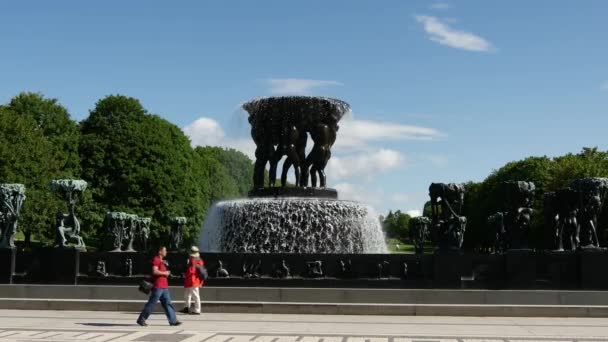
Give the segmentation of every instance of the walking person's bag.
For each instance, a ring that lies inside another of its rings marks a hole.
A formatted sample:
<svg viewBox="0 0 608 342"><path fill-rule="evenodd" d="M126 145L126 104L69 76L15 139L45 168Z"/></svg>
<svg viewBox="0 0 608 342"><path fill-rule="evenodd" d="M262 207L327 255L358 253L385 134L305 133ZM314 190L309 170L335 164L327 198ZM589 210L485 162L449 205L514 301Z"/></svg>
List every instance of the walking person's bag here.
<svg viewBox="0 0 608 342"><path fill-rule="evenodd" d="M140 283L138 289L141 292L147 295L150 294L151 291L154 286L154 284L145 279L143 279Z"/></svg>

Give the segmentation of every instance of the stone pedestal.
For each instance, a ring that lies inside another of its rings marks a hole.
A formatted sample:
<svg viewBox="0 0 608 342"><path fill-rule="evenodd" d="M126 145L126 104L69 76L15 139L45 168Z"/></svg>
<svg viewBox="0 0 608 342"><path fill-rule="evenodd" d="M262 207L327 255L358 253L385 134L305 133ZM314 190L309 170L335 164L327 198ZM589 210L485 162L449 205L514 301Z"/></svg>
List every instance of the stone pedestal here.
<svg viewBox="0 0 608 342"><path fill-rule="evenodd" d="M12 284L12 278L14 274L15 270L16 256L16 248L8 248L6 249L0 249L0 283L5 284Z"/></svg>
<svg viewBox="0 0 608 342"><path fill-rule="evenodd" d="M79 267L79 261L80 251L73 248L56 248L51 251L49 263L50 268L55 275L51 282L55 282L61 284L77 284L77 278Z"/></svg>
<svg viewBox="0 0 608 342"><path fill-rule="evenodd" d="M601 249L594 250L592 249L588 249L580 252L579 255L579 260L581 279L581 287L585 289L608 289L608 274L605 270L608 263L608 251Z"/></svg>
<svg viewBox="0 0 608 342"><path fill-rule="evenodd" d="M505 269L507 282L506 287L511 289L530 288L534 288L536 279L536 256L534 252L535 251L522 249L523 250L510 250L505 253Z"/></svg>
<svg viewBox="0 0 608 342"><path fill-rule="evenodd" d="M461 285L462 269L462 260L461 253L457 251L438 251L433 256L433 277L434 285L440 287L459 288Z"/></svg>
<svg viewBox="0 0 608 342"><path fill-rule="evenodd" d="M539 287L550 289L576 289L580 287L579 276L579 265L577 253L569 251L549 251L542 253L538 253L536 257L536 281Z"/></svg>

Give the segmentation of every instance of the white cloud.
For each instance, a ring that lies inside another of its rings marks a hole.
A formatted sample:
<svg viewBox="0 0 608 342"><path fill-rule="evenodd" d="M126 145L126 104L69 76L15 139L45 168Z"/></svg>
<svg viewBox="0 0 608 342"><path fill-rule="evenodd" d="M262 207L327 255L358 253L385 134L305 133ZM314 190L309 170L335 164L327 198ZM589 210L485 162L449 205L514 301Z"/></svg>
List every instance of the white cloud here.
<svg viewBox="0 0 608 342"><path fill-rule="evenodd" d="M193 146L219 146L238 150L244 153L254 160L255 154L255 145L251 139L247 138L231 138L227 137L223 129L219 123L213 119L205 117L201 117L182 129L184 133L189 137Z"/></svg>
<svg viewBox="0 0 608 342"><path fill-rule="evenodd" d="M204 117L201 117L183 129L184 133L189 136L193 145L207 146L205 145L215 146L221 143L221 141L225 138L225 134L222 128L218 122L212 119Z"/></svg>
<svg viewBox="0 0 608 342"><path fill-rule="evenodd" d="M336 143L336 149L357 148L365 147L368 142L375 141L400 140L411 140L426 141L435 140L444 136L444 134L435 129L426 127L387 122L380 122L364 120L357 120L350 115L343 118L339 124L340 126Z"/></svg>
<svg viewBox="0 0 608 342"><path fill-rule="evenodd" d="M329 160L326 173L333 179L340 180L347 178L354 178L370 180L379 173L394 169L403 165L406 159L400 152L388 149L379 149L374 151L365 151L361 153L353 154L345 156L334 156Z"/></svg>
<svg viewBox="0 0 608 342"><path fill-rule="evenodd" d="M459 49L478 52L486 52L493 49L491 44L483 38L474 34L469 32L456 30L452 28L440 19L432 16L419 15L414 18L423 25L424 29L429 36L429 39L443 45Z"/></svg>
<svg viewBox="0 0 608 342"><path fill-rule="evenodd" d="M420 210L416 209L411 209L413 210L407 210L405 213L412 217L417 217L422 216L422 212Z"/></svg>
<svg viewBox="0 0 608 342"><path fill-rule="evenodd" d="M435 10L448 10L451 6L447 3L441 2L437 2L439 3L433 3L430 7L430 9Z"/></svg>
<svg viewBox="0 0 608 342"><path fill-rule="evenodd" d="M296 79L294 78L288 78L284 79L268 79L267 81L270 87L270 92L274 94L309 94L316 88L326 87L331 86L342 86L343 84L337 81L329 80Z"/></svg>
<svg viewBox="0 0 608 342"><path fill-rule="evenodd" d="M338 192L339 200L348 200L355 201L367 204L377 208L382 206L382 194L380 190L375 190L367 186L362 186L358 184L351 183L345 182L341 182L343 183L338 183L333 186Z"/></svg>

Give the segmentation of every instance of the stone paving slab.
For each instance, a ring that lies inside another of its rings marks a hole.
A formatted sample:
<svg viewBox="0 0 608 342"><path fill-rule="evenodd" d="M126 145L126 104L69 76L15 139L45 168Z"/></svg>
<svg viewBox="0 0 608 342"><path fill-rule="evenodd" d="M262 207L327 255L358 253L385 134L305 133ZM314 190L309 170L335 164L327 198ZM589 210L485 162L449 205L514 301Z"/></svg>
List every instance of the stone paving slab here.
<svg viewBox="0 0 608 342"><path fill-rule="evenodd" d="M35 341L56 342L87 341L114 342L131 341L148 342L157 341L180 342L417 342L499 342L528 342L533 341L554 342L608 342L608 318L543 318L485 317L428 317L309 315L227 314L215 314L205 313L200 316L179 315L184 325L177 327L169 327L163 315L153 315L148 322L151 326L144 328L135 325L136 314L115 312L0 310L0 341Z"/></svg>

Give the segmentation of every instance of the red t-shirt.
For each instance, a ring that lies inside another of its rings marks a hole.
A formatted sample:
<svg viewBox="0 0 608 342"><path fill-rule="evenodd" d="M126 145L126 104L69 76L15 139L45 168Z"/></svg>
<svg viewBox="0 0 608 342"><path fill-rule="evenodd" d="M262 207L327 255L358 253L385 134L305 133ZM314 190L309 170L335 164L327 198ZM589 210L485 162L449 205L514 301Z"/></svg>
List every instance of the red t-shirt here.
<svg viewBox="0 0 608 342"><path fill-rule="evenodd" d="M163 289L167 289L168 287L168 281L166 276L155 276L153 275L152 277L154 285L154 288ZM159 256L157 256L153 258L152 263L153 268L154 266L158 267L158 270L162 272L166 272L167 271L166 267L164 263Z"/></svg>

